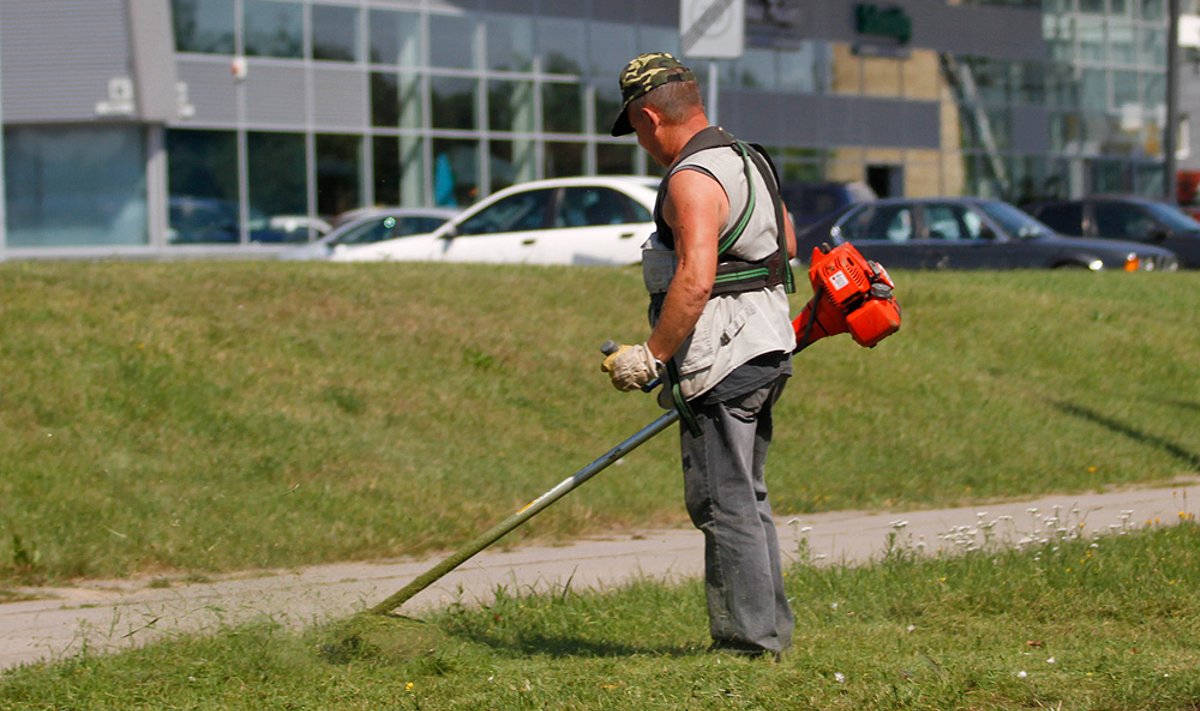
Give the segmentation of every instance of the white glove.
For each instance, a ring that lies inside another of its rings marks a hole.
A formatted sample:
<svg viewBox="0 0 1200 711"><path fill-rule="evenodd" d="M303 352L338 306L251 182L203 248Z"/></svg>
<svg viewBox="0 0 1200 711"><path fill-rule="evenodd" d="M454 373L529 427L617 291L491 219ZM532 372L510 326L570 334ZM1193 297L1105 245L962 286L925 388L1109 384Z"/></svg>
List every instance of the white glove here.
<svg viewBox="0 0 1200 711"><path fill-rule="evenodd" d="M636 345L621 345L617 350L606 357L600 367L603 372L609 373L614 387L622 391L630 391L642 388L658 377L663 367L662 363L655 358L645 343Z"/></svg>

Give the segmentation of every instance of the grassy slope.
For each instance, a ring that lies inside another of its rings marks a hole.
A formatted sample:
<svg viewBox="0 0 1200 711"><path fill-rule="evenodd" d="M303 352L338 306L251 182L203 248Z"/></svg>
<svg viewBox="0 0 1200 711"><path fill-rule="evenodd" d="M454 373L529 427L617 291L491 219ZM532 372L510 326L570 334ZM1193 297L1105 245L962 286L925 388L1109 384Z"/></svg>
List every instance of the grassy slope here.
<svg viewBox="0 0 1200 711"><path fill-rule="evenodd" d="M644 338L644 302L635 270L196 262L161 264L24 263L0 265L0 578L32 580L179 570L195 572L416 553L455 545L548 488L647 422L658 412L650 398L613 392L598 371L600 341ZM944 505L994 498L1160 481L1200 471L1200 330L1194 326L1200 274L897 274L905 321L902 333L868 352L841 335L805 351L780 412L770 483L777 512ZM516 534L513 539L684 521L673 437L665 434Z"/></svg>
<svg viewBox="0 0 1200 711"><path fill-rule="evenodd" d="M1200 699L1200 526L1189 523L1089 541L1058 541L1026 551L981 551L954 558L918 559L902 546L876 565L859 568L793 568L786 579L797 618L797 645L779 664L705 654L703 595L699 583L671 588L647 582L604 593L563 590L539 596L504 596L485 609L451 608L422 623L394 618L358 618L300 635L284 632L269 622L111 656L78 655L57 664L32 666L0 675L0 709L550 709L812 709L858 711L863 709L978 710L1054 709L1193 710Z"/></svg>

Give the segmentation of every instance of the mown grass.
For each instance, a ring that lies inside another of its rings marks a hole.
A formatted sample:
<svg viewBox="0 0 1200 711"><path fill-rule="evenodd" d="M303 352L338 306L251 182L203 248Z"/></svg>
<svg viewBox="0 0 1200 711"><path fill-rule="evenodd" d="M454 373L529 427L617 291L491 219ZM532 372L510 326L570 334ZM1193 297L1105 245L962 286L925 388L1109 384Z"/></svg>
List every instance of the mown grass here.
<svg viewBox="0 0 1200 711"><path fill-rule="evenodd" d="M575 471L657 416L652 398L614 392L598 370L600 342L645 338L644 299L636 270L475 266L97 262L0 264L0 582L38 582L141 573L157 577L423 553L455 546ZM779 412L770 476L774 506L782 514L835 509L924 507L1168 481L1200 471L1199 274L897 273L904 329L872 351L859 348L843 335L804 351ZM674 436L663 435L511 536L508 542L646 525L685 525Z"/></svg>
<svg viewBox="0 0 1200 711"><path fill-rule="evenodd" d="M797 617L797 645L778 663L706 653L704 598L699 583L670 587L648 581L610 592L559 590L535 595L509 590L485 608L454 606L422 621L364 616L302 633L285 632L270 621L105 657L83 653L54 664L32 665L0 674L0 709L612 709L916 709L921 710L1098 709L1162 711L1196 709L1200 694L1200 525L1187 523L1089 540L1057 540L1022 550L994 548L958 556L920 557L903 545L872 565L860 567L793 567L786 580Z"/></svg>

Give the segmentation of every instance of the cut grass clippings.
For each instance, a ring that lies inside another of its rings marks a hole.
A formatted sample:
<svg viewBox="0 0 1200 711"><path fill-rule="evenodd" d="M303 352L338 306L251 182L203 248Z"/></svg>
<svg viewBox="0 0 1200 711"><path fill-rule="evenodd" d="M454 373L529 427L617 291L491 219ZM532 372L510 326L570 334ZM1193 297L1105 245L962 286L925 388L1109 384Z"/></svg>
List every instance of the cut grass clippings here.
<svg viewBox="0 0 1200 711"><path fill-rule="evenodd" d="M700 582L671 587L646 580L608 593L562 589L535 595L506 590L486 607L453 606L422 621L366 615L303 633L290 633L267 621L205 637L192 637L115 655L80 654L53 664L37 664L0 674L0 709L537 709L717 709L928 710L1107 709L1168 711L1196 709L1200 691L1200 526L1188 521L1089 540L1054 540L1020 550L991 547L957 556L922 557L903 544L872 565L857 567L793 567L785 578L797 619L796 645L779 663L706 653L706 619Z"/></svg>
<svg viewBox="0 0 1200 711"><path fill-rule="evenodd" d="M411 264L195 263L28 262L0 264L0 581L22 584L141 574L157 581L227 571L430 553L455 547L579 469L659 415L652 397L614 392L599 369L599 343L645 339L645 299L637 270ZM819 342L801 354L777 415L769 475L773 505L779 515L831 510L932 507L1124 486L1161 484L1200 472L1200 329L1194 328L1200 273L895 273L905 318L901 332L868 351L842 336ZM676 439L669 431L508 537L503 545L654 525L685 525Z"/></svg>

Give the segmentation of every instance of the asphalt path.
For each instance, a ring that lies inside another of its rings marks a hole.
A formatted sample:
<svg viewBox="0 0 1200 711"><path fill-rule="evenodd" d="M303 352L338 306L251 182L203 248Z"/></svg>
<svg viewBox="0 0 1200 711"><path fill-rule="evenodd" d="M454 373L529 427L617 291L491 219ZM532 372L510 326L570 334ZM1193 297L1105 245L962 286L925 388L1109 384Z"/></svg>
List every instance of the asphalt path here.
<svg viewBox="0 0 1200 711"><path fill-rule="evenodd" d="M443 558L433 558L346 563L291 570L259 571L194 583L157 583L152 579L90 580L67 587L17 589L29 599L0 604L0 668L69 657L83 650L110 651L268 618L293 628L332 620L376 605ZM782 550L794 560L804 549L816 563L858 564L881 557L889 540L929 552L985 545L1020 545L1064 535L1116 535L1148 525L1172 525L1200 504L1200 482L1182 481L1170 486L1079 495L1055 495L1032 500L947 509L904 512L832 512L777 519ZM638 579L677 581L700 576L703 563L701 534L691 528L640 531L583 539L564 545L486 549L406 603L400 612L412 615L456 601L485 604L500 585L513 592L612 587Z"/></svg>

